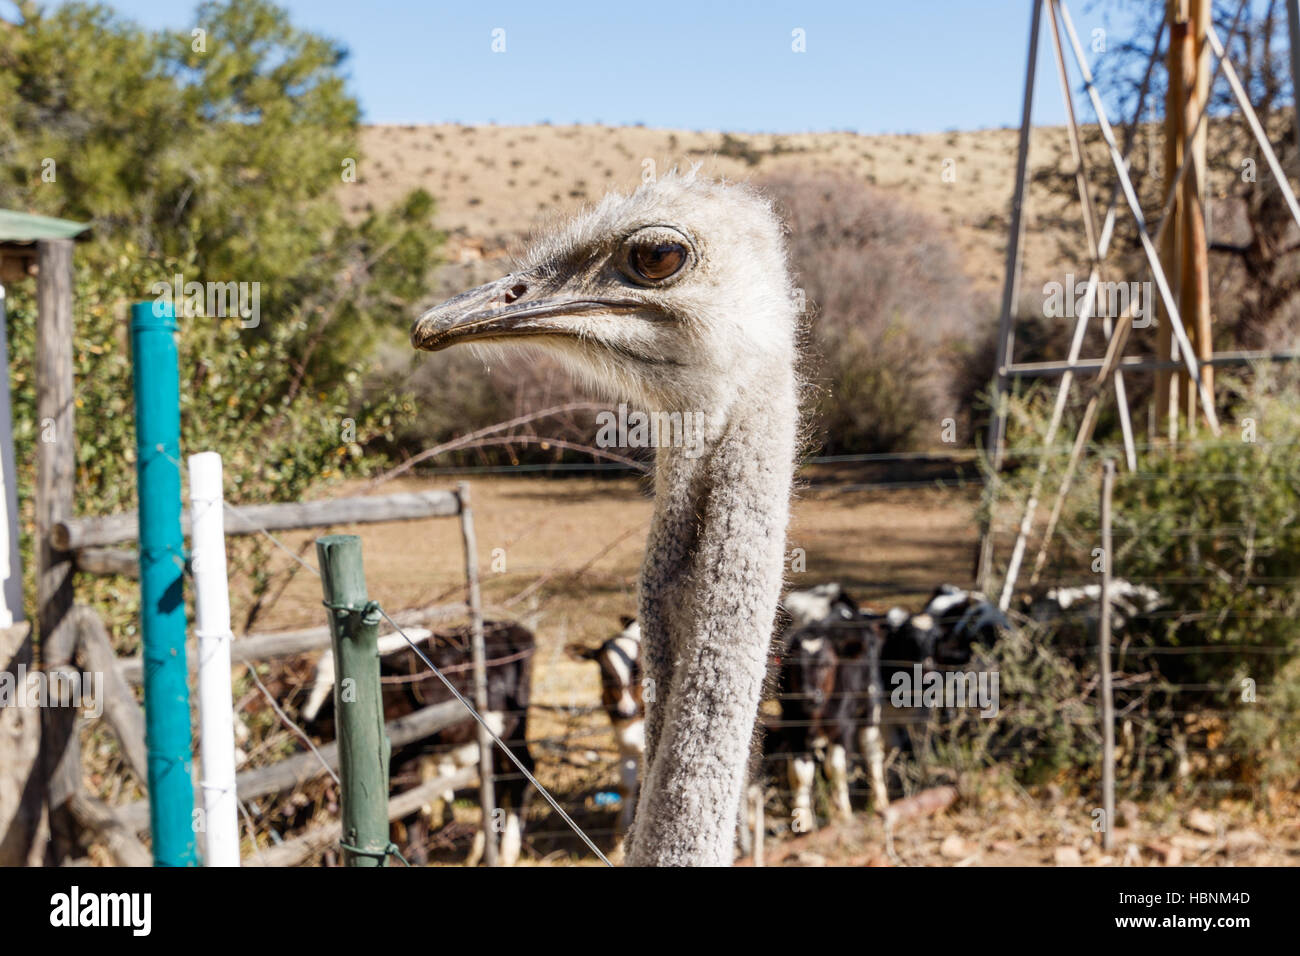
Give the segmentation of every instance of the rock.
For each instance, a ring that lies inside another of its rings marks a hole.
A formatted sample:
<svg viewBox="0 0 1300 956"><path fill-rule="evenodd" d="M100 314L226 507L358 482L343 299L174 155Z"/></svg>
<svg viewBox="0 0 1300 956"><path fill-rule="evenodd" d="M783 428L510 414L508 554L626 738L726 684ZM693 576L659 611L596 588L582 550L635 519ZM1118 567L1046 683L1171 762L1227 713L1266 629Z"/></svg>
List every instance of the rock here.
<svg viewBox="0 0 1300 956"><path fill-rule="evenodd" d="M828 864L826 858L821 854L810 851L802 851L795 856L793 861L796 865L808 867L824 867Z"/></svg>
<svg viewBox="0 0 1300 956"><path fill-rule="evenodd" d="M1067 845L1057 847L1054 853L1055 864L1058 866L1082 866L1083 861L1080 853L1077 847Z"/></svg>
<svg viewBox="0 0 1300 956"><path fill-rule="evenodd" d="M1145 849L1155 857L1157 861L1166 866L1178 866L1182 861L1182 851L1176 846L1171 843L1157 842L1146 843Z"/></svg>
<svg viewBox="0 0 1300 956"><path fill-rule="evenodd" d="M1191 853L1201 853L1213 846L1213 841L1202 837L1196 837L1183 834L1177 834L1170 838L1170 843L1179 849Z"/></svg>
<svg viewBox="0 0 1300 956"><path fill-rule="evenodd" d="M1230 854L1242 853L1261 848L1267 845L1266 839L1255 830L1246 829L1230 831L1225 837L1225 851Z"/></svg>
<svg viewBox="0 0 1300 956"><path fill-rule="evenodd" d="M1111 832L1113 843L1116 845L1131 841L1136 837L1133 829L1128 827L1113 827ZM1102 834L1098 834L1096 838L1099 844L1102 838Z"/></svg>
<svg viewBox="0 0 1300 956"><path fill-rule="evenodd" d="M1212 836L1218 833L1218 825L1213 815L1203 810L1194 810L1188 813L1184 823L1185 828Z"/></svg>
<svg viewBox="0 0 1300 956"><path fill-rule="evenodd" d="M1130 800L1123 800L1116 806L1115 821L1116 826L1133 828L1137 826L1139 821L1139 809L1136 803Z"/></svg>
<svg viewBox="0 0 1300 956"><path fill-rule="evenodd" d="M956 860L963 859L971 853L971 846L962 838L955 833L945 838L940 845L939 851L942 856L948 859Z"/></svg>
<svg viewBox="0 0 1300 956"><path fill-rule="evenodd" d="M888 823L892 824L910 818L936 814L946 809L956 801L958 794L956 788L949 786L943 786L926 789L910 797L891 802L883 815Z"/></svg>

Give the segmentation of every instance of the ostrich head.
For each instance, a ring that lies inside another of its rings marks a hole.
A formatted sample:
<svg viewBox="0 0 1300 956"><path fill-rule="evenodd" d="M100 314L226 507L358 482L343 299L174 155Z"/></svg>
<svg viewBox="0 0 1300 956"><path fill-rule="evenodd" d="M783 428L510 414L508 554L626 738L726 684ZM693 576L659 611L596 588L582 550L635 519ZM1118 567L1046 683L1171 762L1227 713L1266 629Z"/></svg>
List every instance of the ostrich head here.
<svg viewBox="0 0 1300 956"><path fill-rule="evenodd" d="M775 365L788 364L794 348L795 321L781 227L765 200L746 188L671 174L628 195L611 194L591 210L532 245L514 273L457 296L420 316L411 332L414 347L434 352L461 343L482 346L518 345L541 348L559 356L578 377L601 393L651 409L711 411L727 407L739 384Z"/></svg>
<svg viewBox="0 0 1300 956"><path fill-rule="evenodd" d="M492 349L516 344L558 355L579 378L610 397L654 412L694 414L704 450L660 446L655 459L655 506L639 588L643 685L647 690L642 794L627 844L627 860L634 864L730 864L734 832L780 590L798 414L795 366L796 314L780 221L759 194L745 187L670 174L625 196L613 195L536 244L513 274L456 297L420 316L410 333L414 347L434 352L461 343Z"/></svg>

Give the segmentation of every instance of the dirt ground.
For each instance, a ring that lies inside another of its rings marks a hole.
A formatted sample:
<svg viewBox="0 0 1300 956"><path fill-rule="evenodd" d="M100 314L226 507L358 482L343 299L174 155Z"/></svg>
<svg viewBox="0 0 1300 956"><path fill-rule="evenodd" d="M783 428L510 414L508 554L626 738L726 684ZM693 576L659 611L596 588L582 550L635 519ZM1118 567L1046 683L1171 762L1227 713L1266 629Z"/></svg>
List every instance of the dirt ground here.
<svg viewBox="0 0 1300 956"><path fill-rule="evenodd" d="M535 631L538 640L529 736L541 780L605 852L615 853L616 753L606 717L600 707L597 669L564 655L566 642L597 643L617 630L619 615L634 613L636 576L652 506L641 481L631 478L534 479L474 477L472 490L485 604L490 616L517 618ZM1293 805L1265 814L1244 803L1228 801L1194 810L1175 798L1126 810L1112 850L1103 852L1085 804L1053 784L1030 794L1002 776L954 780L961 797L946 811L896 822L887 832L880 816L862 811L849 821L825 823L815 833L792 833L780 787L768 787L766 865L1229 865L1300 862L1300 825ZM790 545L793 558L803 552L803 569L789 575L793 588L838 580L867 604L917 608L940 582L969 583L976 539L974 487L883 489L820 480L805 480L795 506ZM332 529L362 534L370 592L390 611L463 598L462 546L458 521L434 520ZM319 582L281 551L273 551L270 566L280 572L297 569L279 599L256 624L257 631L306 626L321 620ZM526 863L585 865L595 861L554 812L534 797L528 816ZM464 857L478 810L468 793L455 807L455 822L438 835L432 861L451 864ZM383 491L451 487L455 479L392 481ZM312 564L311 535L288 533L279 537ZM301 683L286 685L291 706L305 692L311 669L298 667ZM863 807L865 787L860 779L854 788Z"/></svg>

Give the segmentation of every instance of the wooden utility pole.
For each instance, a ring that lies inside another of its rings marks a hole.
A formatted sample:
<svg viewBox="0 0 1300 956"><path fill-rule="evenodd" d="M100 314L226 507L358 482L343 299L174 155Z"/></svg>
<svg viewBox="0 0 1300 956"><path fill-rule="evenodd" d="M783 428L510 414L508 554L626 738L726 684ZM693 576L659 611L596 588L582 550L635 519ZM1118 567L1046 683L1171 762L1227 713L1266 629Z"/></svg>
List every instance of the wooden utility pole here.
<svg viewBox="0 0 1300 956"><path fill-rule="evenodd" d="M1165 104L1165 128L1163 192L1167 192L1173 183L1183 159L1185 107L1183 56L1188 27L1185 9L1188 0L1166 0L1166 15L1169 38L1166 61L1168 79ZM1178 392L1180 377L1175 369L1157 370L1155 394L1157 422L1172 441L1177 438ZM1181 262L1179 251L1179 229L1168 229L1160 249L1161 262L1172 288L1179 288L1179 269ZM1172 359L1175 347L1171 323L1166 309L1161 307L1157 339L1157 354L1162 359ZM1182 196L1178 194L1169 214L1173 222L1180 222Z"/></svg>
<svg viewBox="0 0 1300 956"><path fill-rule="evenodd" d="M1182 262L1180 308L1199 359L1208 361L1213 354L1209 283L1208 240L1205 217L1208 123L1197 124L1201 110L1209 95L1209 49L1205 37L1211 14L1211 0L1190 0L1190 22L1183 55L1185 103L1183 126L1184 138L1195 129L1191 155L1185 158L1193 164L1182 182ZM1197 393L1189 376L1185 372L1180 375L1180 390L1186 397L1187 426L1190 432L1196 420ZM1212 366L1200 365L1200 371L1208 393L1213 397L1214 372Z"/></svg>
<svg viewBox="0 0 1300 956"><path fill-rule="evenodd" d="M470 502L470 487L468 482L459 482L456 493L459 501L471 624L472 685L475 708L481 716L487 716L489 705L484 629L475 533ZM484 862L488 867L498 866L498 852L494 782L493 740L486 727L480 723L478 729L481 818L481 832L484 843Z"/></svg>
<svg viewBox="0 0 1300 956"><path fill-rule="evenodd" d="M50 539L51 527L73 515L76 459L74 417L73 240L47 239L39 241L35 374L37 386L36 413L36 450L37 476L34 550L36 554L38 621L42 665L47 672L71 669L77 638L70 613L73 603L73 554L55 548ZM60 865L74 849L76 827L66 806L81 787L80 755L76 736L77 714L76 708L48 707L42 710L42 749L51 835L47 862Z"/></svg>
<svg viewBox="0 0 1300 956"><path fill-rule="evenodd" d="M1179 308L1197 358L1208 359L1213 351L1205 206L1207 126L1197 124L1202 105L1209 97L1209 51L1205 35L1211 16L1210 0L1167 0L1166 11L1170 37L1166 60L1169 80L1166 94L1164 190L1172 186L1184 161L1193 164L1180 181L1170 215L1174 228L1167 231L1161 249L1161 261L1172 287L1177 290ZM1170 440L1177 440L1180 414L1186 413L1189 430L1196 423L1197 392L1187 371L1161 370L1156 375L1156 417L1164 422ZM1158 354L1163 359L1174 358L1174 338L1167 312L1163 312L1158 334ZM1202 364L1201 372L1208 394L1213 397L1213 370ZM1186 137L1195 128L1190 154L1185 154Z"/></svg>

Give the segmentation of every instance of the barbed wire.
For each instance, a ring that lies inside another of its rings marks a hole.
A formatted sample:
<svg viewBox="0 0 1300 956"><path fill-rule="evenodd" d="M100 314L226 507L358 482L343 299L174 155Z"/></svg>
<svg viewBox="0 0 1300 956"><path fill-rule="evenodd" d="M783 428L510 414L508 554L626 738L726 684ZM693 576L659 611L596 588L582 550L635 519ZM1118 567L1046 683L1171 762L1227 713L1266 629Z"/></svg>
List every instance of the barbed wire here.
<svg viewBox="0 0 1300 956"><path fill-rule="evenodd" d="M908 452L893 452L811 456L800 461L801 465L906 463L910 462L963 463L976 464L986 459L983 450L975 448L955 448ZM438 466L421 469L421 473L433 475L534 473L547 471L566 472L588 471L642 473L643 466L612 462L555 462L508 465L466 465ZM1181 440L1172 448L1168 442L1134 442L1134 450L1201 450L1248 446L1252 448L1295 448L1300 442L1262 440L1247 442L1237 439L1210 439ZM1037 458L1044 454L1066 456L1073 450L1073 444L1056 444L1048 447L1040 445L1009 445L1004 452L1008 456L1030 456ZM1106 453L1102 447L1093 445L1085 449L1085 457L1091 457Z"/></svg>
<svg viewBox="0 0 1300 956"><path fill-rule="evenodd" d="M562 808L549 792L523 765L513 752L492 729L487 722L397 622L381 607L377 607L379 613L397 633L401 635L415 653L446 688L465 708L469 716L482 728L501 750L515 765L537 791L558 813L594 854L607 866L612 866L609 860ZM278 548L286 553L319 579L320 572L279 541L271 532L243 514L234 506L223 502L226 511L235 514L249 526L264 535ZM323 759L308 739L308 744L324 763ZM326 763L326 768L338 783L338 779ZM253 667L249 666L255 679L260 684ZM277 712L283 713L274 702Z"/></svg>
<svg viewBox="0 0 1300 956"><path fill-rule="evenodd" d="M247 671L278 717L289 728L304 742L336 784L341 786L339 778L332 768L304 730L287 715L261 680L257 674L255 663L250 662L247 667Z"/></svg>
<svg viewBox="0 0 1300 956"><path fill-rule="evenodd" d="M533 740L519 739L502 740L488 725L465 698L395 621L381 608L381 614L430 670L430 675L439 679L511 760L520 773L494 774L498 781L528 781L568 826L567 830L544 831L530 830L529 837L551 837L575 833L604 864L610 863L588 836L617 833L615 829L580 828L564 808L590 808L590 800L557 800L517 758L510 748L525 743L554 751L573 741L589 741L608 732L605 728L583 729ZM1115 646L1115 652L1135 656L1167 654L1289 654L1295 650L1284 645L1203 645L1176 647ZM879 725L865 719L850 721L851 727L877 726L909 730L930 724L936 713L955 710L940 706L932 708L918 708L916 713L901 712L898 708L887 707ZM1144 617L1228 616L1262 620L1292 617L1284 612L1200 612L1169 609L1145 613ZM1172 788L1252 791L1252 786L1221 782L1176 781L1145 786L1127 785L1128 789L1168 790ZM1153 680L1141 693L1154 689L1162 693L1205 692L1235 692L1240 689L1235 684L1164 684ZM978 482L959 478L946 481L902 482L880 482L836 487L833 491L875 488L959 486ZM261 534L297 563L319 577L319 572L276 538L272 533L244 516L235 506L225 504L226 510ZM1143 720L1153 716L1211 716L1240 713L1240 709L1199 707L1185 710L1157 707L1153 712L1136 715ZM1223 576L1189 576L1163 575L1144 578L1128 578L1132 583L1163 584L1223 583ZM831 456L820 463L936 459L927 452L908 455ZM1179 752L1201 756L1234 756L1257 752L1251 748L1182 746ZM1181 529L1173 533L1189 537L1243 533L1255 530L1243 525L1203 529ZM257 676L254 665L249 666L254 680L282 719L323 759L304 733L284 713ZM574 719L602 711L598 704L581 709L552 704L536 704L538 708L548 709ZM797 729L812 726L819 722L766 718L761 718L765 730ZM1300 576L1248 576L1231 582L1244 584L1285 583L1300 581ZM1249 480L1252 476L1237 473L1203 472L1180 476L1205 480ZM1041 713L1030 707L999 707L998 718L1041 717ZM1065 723L1090 726L1097 721L1095 715L1059 712L1057 716ZM760 755L763 763L816 754L811 752L785 751ZM587 765L611 770L623 757L605 753ZM1065 652L1096 652L1099 645L1052 645L1053 650ZM870 691L828 694L826 699L870 700ZM1021 748L990 748L980 751L992 757L1021 755ZM878 589L886 594L929 594L931 589ZM1159 472L1136 473L1127 477L1150 480L1173 477ZM961 665L930 665L930 669L946 672L971 670ZM766 700L805 700L815 695L779 694ZM910 667L919 662L912 660L880 661L881 666ZM1239 442L1221 440L1194 444L1237 447ZM1076 584L1077 580L1058 578L1042 586ZM431 754L453 749L450 745L433 745L427 749ZM957 713L955 723L976 719L973 713ZM1116 529L1118 535L1143 533L1136 529ZM527 713L528 709L502 711L506 715ZM866 661L847 661L840 664L866 666ZM1255 687L1257 693L1266 693L1272 685ZM1300 443L1277 443L1275 447L1292 447ZM338 779L326 763L326 768L337 784ZM603 751L607 749L591 746L586 749ZM868 793L868 789L854 789L858 793ZM248 823L248 811L240 806ZM460 584L448 594L464 588ZM420 747L419 741L407 746Z"/></svg>
<svg viewBox="0 0 1300 956"><path fill-rule="evenodd" d="M443 673L424 653L407 633L381 606L378 611L396 633L400 634L416 654L447 689L465 708L469 716L485 730L488 735L514 764L538 792L557 812L595 855L607 866L613 865L576 823L568 815L549 792L522 764L512 751L492 729L471 703L460 693ZM245 514L237 507L223 500L223 510L242 521L246 527L265 536L272 544L316 577L320 577L320 571L281 542L275 535ZM281 719L305 741L337 784L338 778L303 730L286 715L256 674L254 665L249 664L249 672ZM159 444L156 450L183 472L182 463Z"/></svg>

